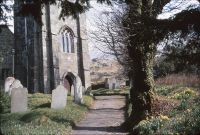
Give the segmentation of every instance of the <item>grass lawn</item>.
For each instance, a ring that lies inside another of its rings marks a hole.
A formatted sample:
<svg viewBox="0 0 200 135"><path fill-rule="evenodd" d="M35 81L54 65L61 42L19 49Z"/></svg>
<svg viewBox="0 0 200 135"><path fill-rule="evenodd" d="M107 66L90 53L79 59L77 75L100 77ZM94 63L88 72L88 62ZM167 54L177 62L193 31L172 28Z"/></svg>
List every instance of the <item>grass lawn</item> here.
<svg viewBox="0 0 200 135"><path fill-rule="evenodd" d="M1 101L1 106L0 122L1 126L0 128L2 133L8 135L6 134L14 135L35 134L39 135L42 134L50 134L54 135L57 134L66 135L70 133L75 123L80 121L85 115L85 114L88 110L88 108L93 102L93 98L89 96L84 96L84 104L80 105L74 103L72 97L70 96L67 97L67 104L66 108L57 110L55 109L50 109L51 95L47 94L35 93L37 94L29 94L28 99L28 103L29 111L28 111L24 113L8 113L9 111L9 99L4 96Z"/></svg>

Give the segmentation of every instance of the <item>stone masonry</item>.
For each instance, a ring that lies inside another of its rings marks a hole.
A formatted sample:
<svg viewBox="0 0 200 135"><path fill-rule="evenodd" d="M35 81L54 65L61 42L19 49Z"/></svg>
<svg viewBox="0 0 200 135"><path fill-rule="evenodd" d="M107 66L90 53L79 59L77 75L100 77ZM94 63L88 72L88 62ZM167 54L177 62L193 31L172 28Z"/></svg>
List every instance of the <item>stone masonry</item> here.
<svg viewBox="0 0 200 135"><path fill-rule="evenodd" d="M15 62L16 66L16 77L22 82L23 86L28 87L30 92L36 92L38 91L46 93L51 93L51 90L47 89L47 83L48 79L47 74L47 69L49 68L47 64L47 31L46 26L48 26L45 19L46 15L50 14L50 23L52 42L53 59L54 77L55 87L59 85L66 78L65 74L69 72L74 74L78 74L78 65L79 65L77 61L78 57L77 48L77 27L76 20L69 17L65 19L65 21L58 19L60 10L57 5L50 5L50 11L48 12L44 9L41 10L43 11L42 20L43 24L40 30L38 26L36 31L35 25L33 17L28 16L27 18L15 15L15 29L14 27L15 33L15 47L17 52L16 57L18 60ZM89 68L90 62L88 46L86 24L86 14L81 14L80 17L81 27L80 25L81 30L80 30L82 42L83 63L84 73L85 87L86 89L90 87L90 72ZM63 50L63 43L69 41L74 45L74 50L71 52L67 52ZM71 33L70 34L73 39L65 39L65 41L62 38L62 34L67 31ZM15 9L20 6L21 3L17 0L15 0ZM36 80L41 84L37 88L33 85ZM27 57L26 52L28 55L28 61L32 61L27 64ZM19 74L19 72L23 72L23 74ZM38 74L37 78L34 77ZM14 11L17 12L17 10Z"/></svg>
<svg viewBox="0 0 200 135"><path fill-rule="evenodd" d="M27 111L28 105L28 92L26 88L14 88L11 93L11 113L19 112L23 112Z"/></svg>

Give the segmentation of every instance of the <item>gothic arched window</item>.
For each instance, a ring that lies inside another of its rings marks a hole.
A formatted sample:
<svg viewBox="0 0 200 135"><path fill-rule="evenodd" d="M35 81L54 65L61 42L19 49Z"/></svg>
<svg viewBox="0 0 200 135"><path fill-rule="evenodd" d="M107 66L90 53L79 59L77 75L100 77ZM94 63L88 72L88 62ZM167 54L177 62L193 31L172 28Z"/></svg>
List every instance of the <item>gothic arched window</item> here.
<svg viewBox="0 0 200 135"><path fill-rule="evenodd" d="M68 29L64 30L61 34L61 48L63 52L68 53L74 53L74 36L72 32L69 30Z"/></svg>

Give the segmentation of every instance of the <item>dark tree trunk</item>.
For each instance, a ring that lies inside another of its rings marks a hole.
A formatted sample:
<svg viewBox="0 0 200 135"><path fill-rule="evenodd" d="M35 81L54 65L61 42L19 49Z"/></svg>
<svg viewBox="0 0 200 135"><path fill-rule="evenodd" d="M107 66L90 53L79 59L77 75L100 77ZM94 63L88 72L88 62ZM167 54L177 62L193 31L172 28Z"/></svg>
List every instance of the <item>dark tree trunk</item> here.
<svg viewBox="0 0 200 135"><path fill-rule="evenodd" d="M154 98L153 94L155 85L154 83L153 74L153 64L155 53L155 48L153 44L148 44L150 45L143 45L136 47L129 47L129 55L131 58L132 62L130 76L131 85L130 94L130 99L132 106L132 111L129 117L125 123L126 128L130 129L137 125L140 121L145 119L151 115L152 105Z"/></svg>
<svg viewBox="0 0 200 135"><path fill-rule="evenodd" d="M125 25L130 27L131 29L126 32L130 35L136 35L134 36L130 36L129 39L128 51L131 65L130 66L130 79L132 86L131 84L130 95L130 99L132 106L132 111L129 118L128 118L126 123L125 121L126 128L132 128L136 125L142 120L146 119L150 114L151 116L152 104L154 99L153 94L154 89L153 68L153 64L156 48L155 44L153 42L153 30L148 26L148 22L146 22L145 18L151 16L152 6L151 8L152 4L151 1L147 0L138 0L133 2L129 9L128 16L130 19L130 23L129 21L127 25L126 23Z"/></svg>
<svg viewBox="0 0 200 135"><path fill-rule="evenodd" d="M153 67L154 53L155 51L151 49L151 45L147 45L145 50L141 49L130 49L133 54L132 57L133 62L132 75L132 84L133 84L130 90L130 94L132 106L132 110L130 118L134 120L131 124L133 125L133 126L137 124L142 120L147 118L151 113L153 98L154 85L153 72ZM139 48L142 48L142 44L141 47Z"/></svg>

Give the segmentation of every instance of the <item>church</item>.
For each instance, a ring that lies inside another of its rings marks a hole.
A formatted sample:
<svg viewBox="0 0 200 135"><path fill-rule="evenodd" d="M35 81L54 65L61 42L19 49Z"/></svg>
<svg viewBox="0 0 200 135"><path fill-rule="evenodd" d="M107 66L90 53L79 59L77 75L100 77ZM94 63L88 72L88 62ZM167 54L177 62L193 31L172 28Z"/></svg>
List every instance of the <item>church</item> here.
<svg viewBox="0 0 200 135"><path fill-rule="evenodd" d="M14 74L15 78L20 80L24 87L27 87L30 93L38 92L49 93L54 89L57 85L62 84L69 90L73 89L77 79L81 80L82 85L84 90L90 88L90 59L88 47L88 42L86 24L86 14L80 14L77 20L69 17L64 20L59 20L59 16L60 10L57 5L45 5L42 9L42 25L40 25L36 22L32 16L20 16L17 14L19 10L21 5L20 1L15 0L14 9L14 43L15 55Z"/></svg>

